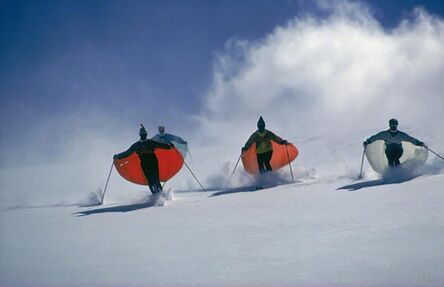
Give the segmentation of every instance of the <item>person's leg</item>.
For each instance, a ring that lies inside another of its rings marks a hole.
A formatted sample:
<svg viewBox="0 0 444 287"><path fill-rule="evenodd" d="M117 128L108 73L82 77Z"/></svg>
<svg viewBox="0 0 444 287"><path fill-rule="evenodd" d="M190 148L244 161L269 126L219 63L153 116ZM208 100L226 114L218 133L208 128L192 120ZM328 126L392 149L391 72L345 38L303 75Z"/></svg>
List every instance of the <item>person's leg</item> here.
<svg viewBox="0 0 444 287"><path fill-rule="evenodd" d="M393 150L391 148L387 147L385 150L385 153L388 161L388 165L391 167L394 167L394 163Z"/></svg>
<svg viewBox="0 0 444 287"><path fill-rule="evenodd" d="M385 153L386 154L389 166L394 167L400 164L400 162L399 160L402 155L403 152L402 145L398 144L390 144L386 146Z"/></svg>
<svg viewBox="0 0 444 287"><path fill-rule="evenodd" d="M159 181L159 173L158 162L157 158L155 154L151 154L147 157L149 173L148 174L148 179L150 186L150 188L153 193L157 193L162 191L162 188Z"/></svg>
<svg viewBox="0 0 444 287"><path fill-rule="evenodd" d="M154 181L152 177L150 165L150 159L146 156L142 156L144 157L140 157L141 164L142 170L148 182L148 185L150 190L153 194L157 192L156 187L154 183Z"/></svg>
<svg viewBox="0 0 444 287"><path fill-rule="evenodd" d="M390 150L388 149L386 149L385 152L388 162L388 165L391 167L395 166L394 165L392 155Z"/></svg>
<svg viewBox="0 0 444 287"><path fill-rule="evenodd" d="M257 154L257 159L259 170L259 171L261 174L265 172L264 159L264 154Z"/></svg>
<svg viewBox="0 0 444 287"><path fill-rule="evenodd" d="M141 164L144 174L148 181L148 183L150 190L153 194L159 192L163 189L162 188L159 181L159 174L157 157L153 154L149 154L142 157L141 158Z"/></svg>
<svg viewBox="0 0 444 287"><path fill-rule="evenodd" d="M153 179L154 183L157 188L157 192L161 192L162 190L162 186L160 182L159 166L158 161L158 160L155 154L153 154L154 156L152 161L153 167L152 165L153 173Z"/></svg>
<svg viewBox="0 0 444 287"><path fill-rule="evenodd" d="M397 147L399 148L394 149L393 154L394 161L394 165L397 166L400 164L400 159L403 153L403 151L402 146Z"/></svg>
<svg viewBox="0 0 444 287"><path fill-rule="evenodd" d="M271 152L264 153L264 162L266 169L266 171L272 171L272 167L271 167L270 163L272 156L273 151L269 151Z"/></svg>

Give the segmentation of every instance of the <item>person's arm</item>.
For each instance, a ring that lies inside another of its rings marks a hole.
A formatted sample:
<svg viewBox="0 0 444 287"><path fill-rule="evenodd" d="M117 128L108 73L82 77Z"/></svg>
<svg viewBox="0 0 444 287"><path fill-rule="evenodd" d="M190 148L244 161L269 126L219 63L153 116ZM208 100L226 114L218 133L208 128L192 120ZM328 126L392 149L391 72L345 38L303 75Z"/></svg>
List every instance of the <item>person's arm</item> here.
<svg viewBox="0 0 444 287"><path fill-rule="evenodd" d="M367 144L373 143L374 142L378 140L385 140L387 136L388 131L383 131L381 132L380 132L370 137L366 140Z"/></svg>
<svg viewBox="0 0 444 287"><path fill-rule="evenodd" d="M174 147L174 145L170 143L164 143L153 141L151 141L154 148L169 149L170 149Z"/></svg>
<svg viewBox="0 0 444 287"><path fill-rule="evenodd" d="M125 151L121 153L117 154L115 154L113 158L116 159L121 159L127 157L133 153L137 144L136 142L135 144L131 145L128 150Z"/></svg>
<svg viewBox="0 0 444 287"><path fill-rule="evenodd" d="M287 142L288 141L284 140L283 139L272 132L270 131L267 132L267 137L271 140L279 144L286 144Z"/></svg>
<svg viewBox="0 0 444 287"><path fill-rule="evenodd" d="M399 132L399 136L402 141L406 141L418 146L424 146L424 143L419 140L415 138L410 136L407 134L403 132Z"/></svg>
<svg viewBox="0 0 444 287"><path fill-rule="evenodd" d="M242 149L243 151L247 150L250 146L256 142L256 133L253 133L249 138Z"/></svg>
<svg viewBox="0 0 444 287"><path fill-rule="evenodd" d="M187 145L187 141L186 141L180 137L177 136L177 140L179 143Z"/></svg>
<svg viewBox="0 0 444 287"><path fill-rule="evenodd" d="M364 148L366 148L368 144L370 144L377 140L384 140L386 136L387 131L382 131L370 137L365 141L363 143Z"/></svg>
<svg viewBox="0 0 444 287"><path fill-rule="evenodd" d="M187 144L187 142L180 137L175 135L169 134L168 135L168 140L171 141L172 141L183 144Z"/></svg>

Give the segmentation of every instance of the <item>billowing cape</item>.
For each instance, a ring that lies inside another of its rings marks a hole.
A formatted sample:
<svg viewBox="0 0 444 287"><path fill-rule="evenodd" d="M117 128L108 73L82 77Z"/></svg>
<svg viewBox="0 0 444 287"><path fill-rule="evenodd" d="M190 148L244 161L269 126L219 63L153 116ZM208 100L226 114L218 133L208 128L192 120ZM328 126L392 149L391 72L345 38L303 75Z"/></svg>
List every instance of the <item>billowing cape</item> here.
<svg viewBox="0 0 444 287"><path fill-rule="evenodd" d="M168 149L164 149L156 148L154 151L157 157L159 166L159 178L162 183L172 178L182 168L183 164L183 158L181 153L176 148ZM138 154L134 152L127 157L120 159L114 160L114 165L119 174L130 182L142 185L148 185L148 182L142 170Z"/></svg>
<svg viewBox="0 0 444 287"><path fill-rule="evenodd" d="M289 143L286 145L282 145L272 142L273 152L270 162L273 171L277 170L287 165L295 159L298 155L298 150L293 144ZM249 173L253 175L258 174L259 170L257 160L256 150L256 146L254 143L248 150L243 153L242 158L242 162L245 170Z"/></svg>
<svg viewBox="0 0 444 287"><path fill-rule="evenodd" d="M382 140L377 140L367 146L365 151L366 157L370 165L377 173L384 174L389 167L387 157L385 153L385 142ZM403 153L400 159L400 166L403 167L408 168L424 164L426 162L428 155L428 151L425 147L417 146L411 143L406 141L402 141Z"/></svg>

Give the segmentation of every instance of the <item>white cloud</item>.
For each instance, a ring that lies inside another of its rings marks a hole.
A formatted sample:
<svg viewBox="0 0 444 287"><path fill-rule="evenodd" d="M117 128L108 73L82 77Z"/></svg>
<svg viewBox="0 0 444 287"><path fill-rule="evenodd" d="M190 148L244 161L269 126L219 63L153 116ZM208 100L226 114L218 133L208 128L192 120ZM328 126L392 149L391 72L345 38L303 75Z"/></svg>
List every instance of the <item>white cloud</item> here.
<svg viewBox="0 0 444 287"><path fill-rule="evenodd" d="M209 89L206 109L200 117L203 129L200 134L209 142L219 144L219 154L223 153L226 160L235 160L237 151L255 129L258 116L263 115L269 128L284 137L301 144L303 158L312 165L322 161L315 148L325 148L328 143L320 144L316 147L304 146L304 141L312 136L325 137L324 142L334 143L332 132L345 138L343 144L349 140L354 142L352 154L360 153L361 143L369 132L386 129L388 119L395 117L400 120L400 128L414 129L431 123L443 133L440 123L444 122L444 38L444 21L416 8L411 19L405 19L394 29L384 29L363 3L340 1L327 1L323 7L330 11L328 17L322 19L309 15L297 17L282 27L278 27L269 35L259 41L231 40L224 52L219 54L215 63L213 86ZM342 161L346 153L328 159Z"/></svg>

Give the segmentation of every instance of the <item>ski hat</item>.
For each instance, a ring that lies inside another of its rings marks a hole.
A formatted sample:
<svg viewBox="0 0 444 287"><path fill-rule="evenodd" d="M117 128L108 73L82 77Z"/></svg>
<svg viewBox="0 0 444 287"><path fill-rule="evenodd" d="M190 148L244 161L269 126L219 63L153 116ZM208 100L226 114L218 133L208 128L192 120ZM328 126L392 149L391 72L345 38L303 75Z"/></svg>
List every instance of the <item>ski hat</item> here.
<svg viewBox="0 0 444 287"><path fill-rule="evenodd" d="M397 119L393 118L389 120L389 125L391 129L396 129L398 125L398 123Z"/></svg>
<svg viewBox="0 0 444 287"><path fill-rule="evenodd" d="M257 123L257 127L260 128L261 126L265 128L265 122L262 117L261 115Z"/></svg>
<svg viewBox="0 0 444 287"><path fill-rule="evenodd" d="M141 127L139 131L139 134L140 136L145 135L147 135L147 132L143 125L143 124L140 125Z"/></svg>
<svg viewBox="0 0 444 287"><path fill-rule="evenodd" d="M159 133L164 133L165 131L165 126L159 126L158 129Z"/></svg>

